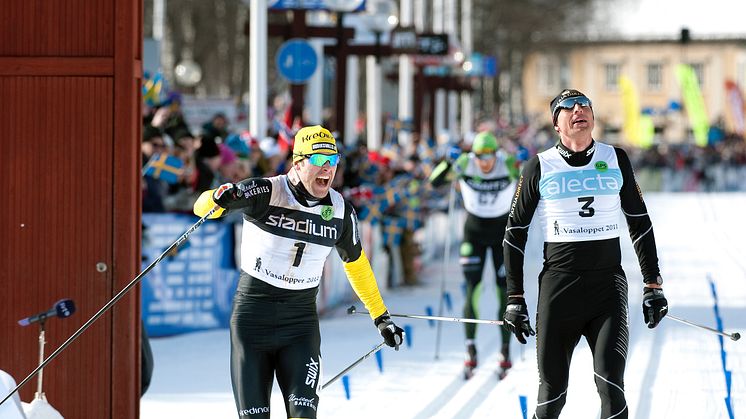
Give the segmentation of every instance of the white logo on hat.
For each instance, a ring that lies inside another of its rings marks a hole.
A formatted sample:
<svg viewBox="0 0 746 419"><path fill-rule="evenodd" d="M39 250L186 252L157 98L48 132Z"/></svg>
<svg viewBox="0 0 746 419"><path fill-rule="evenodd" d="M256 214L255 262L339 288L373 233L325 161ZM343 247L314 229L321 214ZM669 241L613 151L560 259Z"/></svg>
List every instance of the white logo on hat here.
<svg viewBox="0 0 746 419"><path fill-rule="evenodd" d="M336 149L335 145L330 143L316 143L311 145L312 150L323 149L327 149L335 151Z"/></svg>

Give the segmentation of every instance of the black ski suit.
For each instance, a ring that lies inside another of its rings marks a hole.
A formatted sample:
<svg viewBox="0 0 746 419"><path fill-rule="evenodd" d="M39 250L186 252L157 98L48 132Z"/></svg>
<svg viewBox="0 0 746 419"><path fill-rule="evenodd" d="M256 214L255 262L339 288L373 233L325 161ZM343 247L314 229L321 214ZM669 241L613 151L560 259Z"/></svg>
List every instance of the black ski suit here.
<svg viewBox="0 0 746 419"><path fill-rule="evenodd" d="M628 416L623 379L629 339L627 298L629 285L622 269L618 222L620 209L624 213L644 279L657 277L660 273L652 225L629 160L624 150L594 142L585 150L574 153L560 143L528 161L523 169L509 217L504 246L508 295L522 295L524 254L529 226L536 210L541 220L540 227L545 234L543 270L539 276L539 291L536 324L537 353L540 382L535 418L557 418L565 403L570 363L573 351L581 336L585 337L593 353L595 380L601 402L602 418L624 419Z"/></svg>

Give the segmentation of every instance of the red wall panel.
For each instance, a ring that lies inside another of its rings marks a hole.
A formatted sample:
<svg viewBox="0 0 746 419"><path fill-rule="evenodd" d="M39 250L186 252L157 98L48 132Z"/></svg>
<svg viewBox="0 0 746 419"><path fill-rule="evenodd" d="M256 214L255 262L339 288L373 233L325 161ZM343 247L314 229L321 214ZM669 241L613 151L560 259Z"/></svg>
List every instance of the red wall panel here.
<svg viewBox="0 0 746 419"><path fill-rule="evenodd" d="M114 18L115 2L103 0L4 0L0 9L0 56L114 56Z"/></svg>
<svg viewBox="0 0 746 419"><path fill-rule="evenodd" d="M0 171L3 180L0 196L13 198L4 205L5 222L0 225L0 281L3 285L4 300L14 302L3 306L3 340L10 344L0 345L0 366L20 381L39 364L35 355L39 329L36 325L21 327L14 324L19 318L50 307L57 299L70 298L76 302L77 312L66 320L52 319L47 322L47 355L106 303L112 291L111 271L97 272L97 263L112 265L112 112L112 78L5 77L0 79L0 98L14 105L0 113L0 126L6 127L5 144ZM92 368L95 364L108 365L110 361L111 321L104 318L93 326L46 368L44 388L50 402L56 406L66 405L61 413L66 417L104 417L110 402L104 399L95 404L65 402L69 383L88 389L109 387L110 368ZM23 400L30 401L36 387L35 382L23 388L21 395Z"/></svg>
<svg viewBox="0 0 746 419"><path fill-rule="evenodd" d="M50 307L57 299L73 298L78 310L71 318L48 320L46 356L52 352L139 273L140 201L139 106L142 4L140 0L5 0L0 8L0 193L0 331L0 367L20 382L38 365L38 326L19 327L16 320ZM49 401L68 419L137 418L139 413L139 293L133 289L44 369L44 389ZM35 378L21 390L22 401L30 401L36 388Z"/></svg>

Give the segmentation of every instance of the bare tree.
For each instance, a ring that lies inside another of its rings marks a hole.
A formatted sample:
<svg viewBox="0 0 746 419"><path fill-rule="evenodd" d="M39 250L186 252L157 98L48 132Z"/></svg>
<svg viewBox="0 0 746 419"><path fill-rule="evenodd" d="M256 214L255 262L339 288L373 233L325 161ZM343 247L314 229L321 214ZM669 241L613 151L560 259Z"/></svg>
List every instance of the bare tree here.
<svg viewBox="0 0 746 419"><path fill-rule="evenodd" d="M161 44L162 65L164 74L172 85L179 89L185 87L177 85L173 73L173 67L185 57L191 57L202 69L203 79L197 92L212 96L240 96L244 79L245 62L248 56L247 40L243 33L243 29L248 17L246 5L239 0L216 0L208 2L197 0L165 0L166 7L165 26L165 38ZM144 37L151 37L153 22L153 0L144 0Z"/></svg>
<svg viewBox="0 0 746 419"><path fill-rule="evenodd" d="M473 24L475 51L497 56L499 70L498 78L493 85L492 99L496 102L498 112L513 122L517 122L523 115L522 90L522 79L524 59L528 53L535 51L549 50L558 46L558 41L571 37L583 37L591 28L594 7L600 3L611 4L615 0L474 0L474 20Z"/></svg>
<svg viewBox="0 0 746 419"><path fill-rule="evenodd" d="M170 84L178 90L189 91L185 86L181 86L176 82L173 71L176 64L189 56L201 67L203 77L201 83L192 93L208 96L232 97L238 100L248 91L249 79L249 42L246 30L249 17L249 9L243 0L166 0L165 35L161 48L163 72ZM146 37L151 36L153 23L153 0L144 0L144 33ZM285 83L270 70L269 79L270 92L282 91ZM268 55L271 69L272 59L282 40L271 38L268 41ZM285 13L270 13L268 22L289 23Z"/></svg>

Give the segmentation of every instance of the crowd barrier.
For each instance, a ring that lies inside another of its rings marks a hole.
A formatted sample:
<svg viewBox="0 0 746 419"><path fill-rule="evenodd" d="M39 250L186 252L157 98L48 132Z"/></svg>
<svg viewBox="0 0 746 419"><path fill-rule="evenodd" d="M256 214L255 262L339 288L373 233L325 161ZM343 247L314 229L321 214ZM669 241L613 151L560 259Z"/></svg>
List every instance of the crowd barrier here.
<svg viewBox="0 0 746 419"><path fill-rule="evenodd" d="M699 169L685 168L679 169L642 167L636 170L637 180L643 192L731 192L746 191L746 167L719 163L715 163Z"/></svg>
<svg viewBox="0 0 746 419"><path fill-rule="evenodd" d="M163 336L228 326L232 301L238 278L238 274L233 255L234 244L233 223L211 221L205 223L190 235L189 239L173 254L166 257L142 280L142 315L149 336ZM196 217L184 214L157 213L153 214L145 213L142 217L143 228L142 259L143 269L156 258L196 221Z"/></svg>

